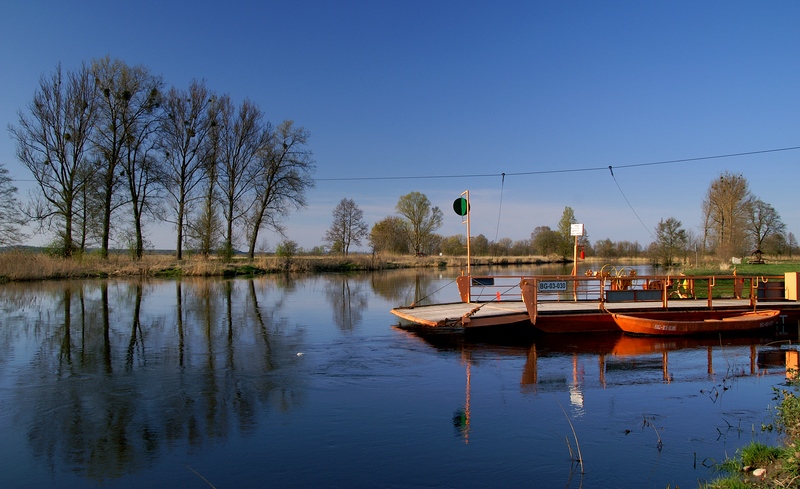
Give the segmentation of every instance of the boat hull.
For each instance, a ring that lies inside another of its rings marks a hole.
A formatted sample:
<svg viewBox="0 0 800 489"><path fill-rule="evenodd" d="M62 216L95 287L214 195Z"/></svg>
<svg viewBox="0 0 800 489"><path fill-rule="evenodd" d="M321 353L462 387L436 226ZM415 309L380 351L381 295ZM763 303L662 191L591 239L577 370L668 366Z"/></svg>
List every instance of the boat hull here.
<svg viewBox="0 0 800 489"><path fill-rule="evenodd" d="M678 319L674 316L670 317L652 318L615 313L611 314L614 321L621 330L629 334L655 336L677 336L756 331L777 324L780 312L779 310L765 310L763 311L747 312L725 318L711 318L688 320L684 318Z"/></svg>

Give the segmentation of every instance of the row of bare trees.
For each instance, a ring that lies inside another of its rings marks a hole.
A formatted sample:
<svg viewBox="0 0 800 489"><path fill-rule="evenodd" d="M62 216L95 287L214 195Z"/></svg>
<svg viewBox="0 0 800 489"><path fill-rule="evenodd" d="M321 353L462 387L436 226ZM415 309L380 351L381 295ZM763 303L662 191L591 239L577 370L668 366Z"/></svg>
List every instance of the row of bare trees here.
<svg viewBox="0 0 800 489"><path fill-rule="evenodd" d="M712 181L702 203L703 231L702 247L723 256L741 256L753 251L765 248L780 249L786 246L793 247L797 246L792 233L785 234L786 227L776 209L751 193L748 182L744 176L724 171L717 180Z"/></svg>
<svg viewBox="0 0 800 489"><path fill-rule="evenodd" d="M29 170L38 189L26 211L27 217L58 237L60 253L67 257L92 245L99 246L101 255L107 258L111 240L123 240L138 259L146 247L145 223L156 220L173 224L176 231L176 256L181 260L185 245L204 255L217 251L229 257L243 238L250 257L254 255L262 229L272 229L283 234L282 220L291 210L305 206L305 191L313 185L314 161L308 146L309 132L288 120L273 126L256 103L246 99L237 106L228 95L215 94L201 81L192 81L188 88L166 88L162 79L143 66L130 66L121 60L104 57L70 72L58 65L52 74L42 76L32 101L19 114L19 123L8 128L17 145L17 158Z"/></svg>

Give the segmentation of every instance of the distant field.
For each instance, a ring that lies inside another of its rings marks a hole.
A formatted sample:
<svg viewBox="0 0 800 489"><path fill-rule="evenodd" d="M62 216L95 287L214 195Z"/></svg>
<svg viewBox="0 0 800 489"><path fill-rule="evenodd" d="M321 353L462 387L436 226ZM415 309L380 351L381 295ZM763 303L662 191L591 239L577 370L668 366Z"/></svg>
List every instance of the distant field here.
<svg viewBox="0 0 800 489"><path fill-rule="evenodd" d="M314 273L425 267L466 267L467 257L426 256L420 257L404 255L372 254L330 255L301 255L289 257L280 257L273 255L261 255L251 261L242 256L236 256L232 261L224 261L216 257L189 256L181 261L176 260L170 251L156 251L148 253L142 260L134 260L125 252L112 252L107 260L102 260L97 253L89 253L69 259L53 257L38 249L29 248L0 251L0 280L13 281L124 276L230 276L290 272L309 272ZM792 271L800 272L800 260L776 263L735 265L737 274L743 276L765 276L780 275ZM515 257L471 257L471 266L500 265L525 265L564 262L558 256L519 256ZM727 264L718 268L680 269L688 275L706 275L733 274L733 266ZM634 259L608 259L593 257L585 261L597 263L628 263ZM639 258L634 260L647 263L646 259Z"/></svg>
<svg viewBox="0 0 800 489"><path fill-rule="evenodd" d="M0 251L0 279L7 281L134 276L166 277L173 276L230 276L290 272L310 272L314 273L423 267L466 267L466 257L424 257L371 254L332 255L324 256L302 255L290 257L258 256L251 261L239 255L229 262L215 257L190 256L179 262L167 252L150 252L141 260L134 260L124 253L113 253L104 261L95 252L67 259L50 256L40 251L29 249ZM488 265L549 263L556 258L540 257L481 257L472 259L472 266Z"/></svg>
<svg viewBox="0 0 800 489"><path fill-rule="evenodd" d="M786 272L800 272L800 260L798 261L790 261L774 263L758 264L740 264L728 266L724 268L714 268L688 269L684 272L688 275L702 275L719 274L721 270L726 273L733 273L735 267L737 275L752 276L782 275Z"/></svg>

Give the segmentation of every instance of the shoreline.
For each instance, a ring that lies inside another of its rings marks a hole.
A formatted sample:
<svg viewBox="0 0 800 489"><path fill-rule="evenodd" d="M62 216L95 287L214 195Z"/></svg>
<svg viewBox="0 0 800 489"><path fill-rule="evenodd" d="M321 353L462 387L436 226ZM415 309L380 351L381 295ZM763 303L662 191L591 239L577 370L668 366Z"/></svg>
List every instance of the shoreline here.
<svg viewBox="0 0 800 489"><path fill-rule="evenodd" d="M95 254L90 254L68 258L53 257L40 252L12 250L0 253L0 283L61 279L80 279L122 277L228 277L260 275L282 273L339 273L419 268L466 268L467 257L426 256L422 257L376 254L360 254L328 256L302 255L288 257L270 256L257 256L252 260L238 256L229 261L214 257L191 256L179 261L173 256L162 254L148 254L140 260L135 260L125 254L112 254L106 260ZM559 264L572 263L559 257L528 256L524 257L471 257L471 267Z"/></svg>

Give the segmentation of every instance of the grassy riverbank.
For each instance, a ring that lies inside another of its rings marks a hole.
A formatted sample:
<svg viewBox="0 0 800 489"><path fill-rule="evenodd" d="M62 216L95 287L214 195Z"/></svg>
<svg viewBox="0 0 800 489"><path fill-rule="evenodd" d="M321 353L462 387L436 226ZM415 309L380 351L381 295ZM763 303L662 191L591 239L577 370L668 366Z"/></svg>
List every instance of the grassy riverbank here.
<svg viewBox="0 0 800 489"><path fill-rule="evenodd" d="M784 435L783 445L779 446L769 446L754 442L740 449L735 457L724 461L718 468L727 475L719 478L704 486L707 489L743 489L800 488L800 405L800 397L798 397L798 383L795 381L788 386L775 390L775 400L780 401L776 408L775 422L763 429L776 430Z"/></svg>
<svg viewBox="0 0 800 489"><path fill-rule="evenodd" d="M269 256L257 256L253 261L239 255L228 262L215 256L206 258L193 255L179 261L169 254L159 253L148 254L140 260L135 260L125 253L113 253L105 260L93 252L67 259L52 256L38 250L8 250L0 253L0 281L19 281L76 278L93 278L135 276L158 277L183 276L237 276L289 272L309 273L368 271L407 268L466 268L466 257L416 256L379 254L325 255L300 255L289 257ZM472 257L471 264L476 267L484 266L536 265L565 262L557 256L518 256L514 257ZM763 276L782 275L788 271L800 271L800 262L781 262L760 265L744 264L735 266L739 276ZM729 274L733 272L733 266L725 266L682 270L688 275L700 275ZM599 270L604 265L621 262L629 264L633 261L644 264L648 263L646 259L615 259L589 258L584 262ZM671 270L676 275L680 270Z"/></svg>
<svg viewBox="0 0 800 489"><path fill-rule="evenodd" d="M765 264L741 264L735 265L735 269L738 275L745 276L772 276L783 275L787 272L800 272L800 262L794 261L787 261L783 262L777 262ZM731 274L735 271L733 265L726 264L722 267L694 269L688 269L683 272L689 275L708 275Z"/></svg>
<svg viewBox="0 0 800 489"><path fill-rule="evenodd" d="M217 258L189 257L180 261L171 256L162 254L148 254L140 260L134 260L124 254L113 254L104 260L98 254L88 254L67 259L56 257L33 251L7 251L0 254L0 281L23 281L53 279L139 276L152 277L193 276L232 276L290 272L333 272L366 271L406 268L427 268L466 267L466 257L420 257L378 254L374 255L359 254L355 255L321 256L306 255L290 257L260 256L251 261L239 256L228 262ZM558 260L554 257L478 257L471 260L472 266L499 265L519 265L552 263Z"/></svg>

